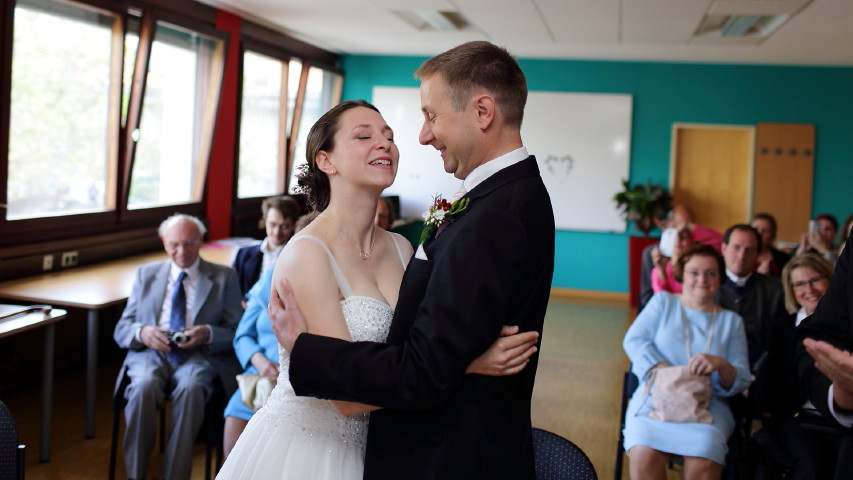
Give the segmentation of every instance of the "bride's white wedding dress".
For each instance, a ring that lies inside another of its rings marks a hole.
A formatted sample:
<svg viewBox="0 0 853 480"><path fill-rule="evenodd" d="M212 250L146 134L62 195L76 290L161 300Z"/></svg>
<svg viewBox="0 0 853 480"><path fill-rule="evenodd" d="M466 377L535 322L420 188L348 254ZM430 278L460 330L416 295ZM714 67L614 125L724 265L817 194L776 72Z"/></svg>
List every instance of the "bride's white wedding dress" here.
<svg viewBox="0 0 853 480"><path fill-rule="evenodd" d="M289 381L289 355L279 346L280 371L276 386L268 401L251 419L216 478L221 479L238 479L265 480L270 479L357 480L362 478L364 453L369 414L361 414L348 417L343 416L326 400L296 396ZM293 237L285 249L300 240L310 240L322 246L326 252L344 298L340 304L353 341L385 341L394 312L389 305L371 297L355 296L330 251L319 238L308 235ZM391 234L405 269L408 260L403 255L399 242L406 242L402 236Z"/></svg>

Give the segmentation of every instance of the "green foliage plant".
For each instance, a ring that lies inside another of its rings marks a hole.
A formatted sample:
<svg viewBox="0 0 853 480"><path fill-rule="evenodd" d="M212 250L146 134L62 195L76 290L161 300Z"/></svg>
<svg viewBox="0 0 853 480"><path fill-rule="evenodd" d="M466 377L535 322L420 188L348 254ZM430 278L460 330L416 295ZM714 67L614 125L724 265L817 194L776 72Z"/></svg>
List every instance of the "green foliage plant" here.
<svg viewBox="0 0 853 480"><path fill-rule="evenodd" d="M623 189L615 194L613 200L624 217L628 220L633 221L637 229L643 232L643 236L648 237L650 231L655 225L654 220L663 217L672 207L672 199L670 195L662 186L653 184L649 180L644 184L640 184L630 187L628 180L622 180Z"/></svg>

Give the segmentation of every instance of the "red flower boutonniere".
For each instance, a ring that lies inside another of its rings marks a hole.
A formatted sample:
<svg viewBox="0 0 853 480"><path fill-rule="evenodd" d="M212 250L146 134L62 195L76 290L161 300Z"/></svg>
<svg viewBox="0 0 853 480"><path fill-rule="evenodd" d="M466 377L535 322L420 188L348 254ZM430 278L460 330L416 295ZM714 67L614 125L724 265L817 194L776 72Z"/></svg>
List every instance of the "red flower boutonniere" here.
<svg viewBox="0 0 853 480"><path fill-rule="evenodd" d="M427 211L422 214L424 221L424 229L420 237L420 243L423 244L433 236L438 234L451 223L455 221L454 216L463 211L468 207L470 200L466 197L451 203L438 195L434 197L433 205Z"/></svg>

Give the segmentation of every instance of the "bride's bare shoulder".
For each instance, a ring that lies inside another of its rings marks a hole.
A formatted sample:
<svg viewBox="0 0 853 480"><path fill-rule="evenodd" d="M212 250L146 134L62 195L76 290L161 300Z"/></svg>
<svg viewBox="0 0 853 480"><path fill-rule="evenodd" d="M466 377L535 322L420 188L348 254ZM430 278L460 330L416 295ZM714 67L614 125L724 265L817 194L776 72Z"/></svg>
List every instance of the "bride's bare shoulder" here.
<svg viewBox="0 0 853 480"><path fill-rule="evenodd" d="M306 234L297 234L288 243L286 247L282 252L277 261L276 268L285 272L301 273L306 270L315 270L329 265L329 260L325 244L322 238Z"/></svg>

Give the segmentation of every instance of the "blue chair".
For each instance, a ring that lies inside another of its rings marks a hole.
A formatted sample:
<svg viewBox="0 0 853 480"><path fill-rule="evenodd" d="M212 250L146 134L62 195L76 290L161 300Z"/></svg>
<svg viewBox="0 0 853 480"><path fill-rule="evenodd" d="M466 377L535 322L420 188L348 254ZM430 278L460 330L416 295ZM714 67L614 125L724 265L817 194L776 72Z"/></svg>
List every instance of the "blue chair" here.
<svg viewBox="0 0 853 480"><path fill-rule="evenodd" d="M534 427L532 431L534 449L536 480L597 480L597 475L591 462L585 453L580 448L570 441L556 434Z"/></svg>
<svg viewBox="0 0 853 480"><path fill-rule="evenodd" d="M1 400L0 403L0 479L9 479L24 480L24 459L25 445L18 445L18 436L15 422L9 409Z"/></svg>
<svg viewBox="0 0 853 480"><path fill-rule="evenodd" d="M619 427L619 432L616 449L616 454L614 474L614 480L621 480L622 476L622 472L624 455L624 434L625 420L628 403L631 397L639 384L639 380L629 369L624 373L621 403L621 415Z"/></svg>

